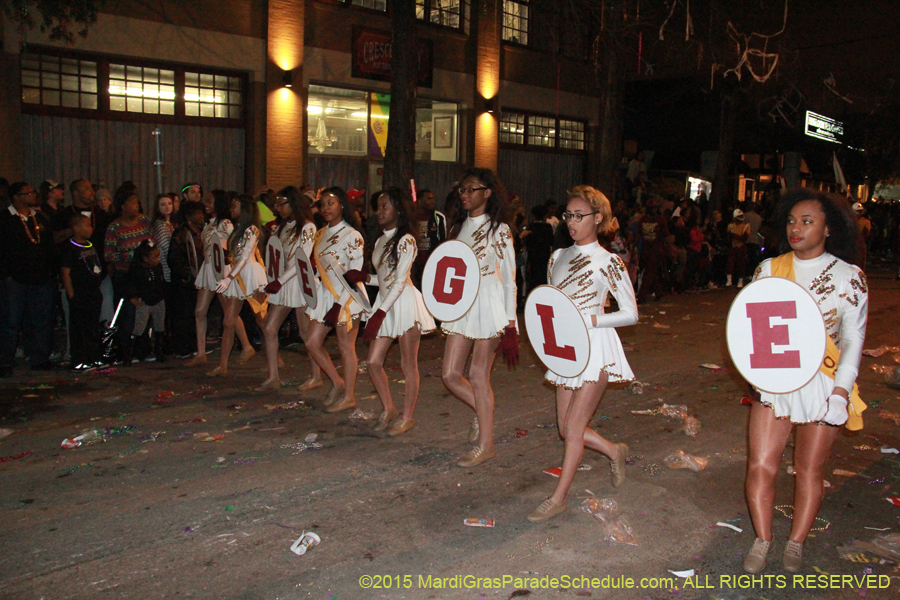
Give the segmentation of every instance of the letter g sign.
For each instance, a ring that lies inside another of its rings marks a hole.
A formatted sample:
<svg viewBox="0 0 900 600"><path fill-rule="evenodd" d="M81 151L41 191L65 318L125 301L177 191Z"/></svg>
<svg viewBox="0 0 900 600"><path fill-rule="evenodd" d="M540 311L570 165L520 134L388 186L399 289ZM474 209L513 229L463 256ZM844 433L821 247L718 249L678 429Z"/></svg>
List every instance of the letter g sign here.
<svg viewBox="0 0 900 600"><path fill-rule="evenodd" d="M436 267L433 294L436 301L446 304L455 304L462 299L467 269L467 265L463 259L451 256L445 256L438 261ZM453 276L449 275L452 269Z"/></svg>

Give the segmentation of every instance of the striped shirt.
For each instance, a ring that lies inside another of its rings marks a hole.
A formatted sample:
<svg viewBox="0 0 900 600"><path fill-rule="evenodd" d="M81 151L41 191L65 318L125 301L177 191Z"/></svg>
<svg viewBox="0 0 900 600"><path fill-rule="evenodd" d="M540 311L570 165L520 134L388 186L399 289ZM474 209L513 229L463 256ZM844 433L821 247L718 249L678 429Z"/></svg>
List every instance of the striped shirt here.
<svg viewBox="0 0 900 600"><path fill-rule="evenodd" d="M107 264L114 264L116 274L126 274L131 266L134 252L143 241L152 239L149 220L143 215L139 215L135 224L128 226L124 224L120 217L114 220L106 231L104 249L104 259Z"/></svg>

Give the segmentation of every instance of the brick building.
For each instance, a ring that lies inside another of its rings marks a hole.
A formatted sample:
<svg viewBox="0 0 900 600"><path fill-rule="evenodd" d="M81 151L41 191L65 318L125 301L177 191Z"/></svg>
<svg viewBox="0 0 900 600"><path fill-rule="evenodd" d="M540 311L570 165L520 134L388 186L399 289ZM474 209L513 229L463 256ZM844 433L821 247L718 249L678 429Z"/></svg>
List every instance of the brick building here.
<svg viewBox="0 0 900 600"><path fill-rule="evenodd" d="M128 178L136 181L145 199L160 190L177 190L185 181L199 181L206 186L242 190L306 183L378 190L388 121L391 23L385 0L195 0L191 2L109 0L86 38L71 45L52 41L38 30L21 32L6 22L0 75L9 83L0 94L0 118L7 140L0 150L0 172L9 179L23 178L36 182L49 177L67 182L82 176L113 186ZM564 189L586 180L592 159L591 139L600 107L593 67L587 63L591 39L562 14L542 14L527 0L417 0L419 62L416 157L416 182L444 195L467 165L493 167L526 204L564 198Z"/></svg>

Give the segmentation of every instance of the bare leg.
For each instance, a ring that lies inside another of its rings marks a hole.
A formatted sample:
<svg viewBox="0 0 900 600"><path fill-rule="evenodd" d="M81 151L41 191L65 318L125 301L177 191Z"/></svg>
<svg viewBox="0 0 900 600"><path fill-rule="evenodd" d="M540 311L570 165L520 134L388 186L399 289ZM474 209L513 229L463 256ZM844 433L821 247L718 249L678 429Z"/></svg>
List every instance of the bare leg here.
<svg viewBox="0 0 900 600"><path fill-rule="evenodd" d="M475 411L475 397L471 383L464 377L466 361L473 346L474 341L457 334L449 334L446 341L442 369L442 378L445 385L451 392Z"/></svg>
<svg viewBox="0 0 900 600"><path fill-rule="evenodd" d="M775 480L785 446L793 425L788 419L776 419L773 409L755 401L751 408L749 428L749 442L747 475L745 485L745 493L752 521L757 538L767 541L772 541L772 521L775 493Z"/></svg>
<svg viewBox="0 0 900 600"><path fill-rule="evenodd" d="M499 337L485 340L475 340L472 359L469 372L471 385L474 395L475 407L479 422L480 429L479 438L479 446L482 450L491 451L494 447L493 433L494 397L490 379L496 349L499 344Z"/></svg>
<svg viewBox="0 0 900 600"><path fill-rule="evenodd" d="M393 338L384 338L378 337L370 343L367 361L367 370L372 383L376 390L381 401L384 411L391 413L396 411L391 395L389 383L384 367L384 359L393 341Z"/></svg>
<svg viewBox="0 0 900 600"><path fill-rule="evenodd" d="M196 328L197 356L205 359L206 353L207 317L208 310L211 303L216 294L214 291L199 288L195 308L195 324Z"/></svg>
<svg viewBox="0 0 900 600"><path fill-rule="evenodd" d="M401 357L401 369L404 375L405 383L405 392L404 407L402 417L404 421L412 421L419 394L420 382L420 376L418 366L418 354L421 334L418 328L414 327L399 338Z"/></svg>
<svg viewBox="0 0 900 600"><path fill-rule="evenodd" d="M604 438L591 429L588 425L602 397L609 378L603 373L599 382L584 384L578 391L567 390L561 386L557 388L557 410L559 431L565 442L564 456L561 475L555 490L550 499L556 505L564 503L568 492L583 457L585 447L590 438L591 447L613 459L617 457L618 450L615 444Z"/></svg>
<svg viewBox="0 0 900 600"><path fill-rule="evenodd" d="M322 377L322 370L308 351L308 341L310 334L310 320L304 309L298 307L295 311L296 318L300 335L306 347L311 369L311 379L314 381L321 381Z"/></svg>
<svg viewBox="0 0 900 600"><path fill-rule="evenodd" d="M234 322L233 329L241 344L243 354L252 349L252 347L249 342L245 327L242 319L238 317ZM218 294L219 301L223 308L223 313L225 310L227 298L222 294ZM239 315L243 301L242 299L238 306L238 312L235 314ZM233 339L229 342L233 348Z"/></svg>
<svg viewBox="0 0 900 600"><path fill-rule="evenodd" d="M309 336L306 341L308 353L314 360L332 383L335 389L343 388L344 384L344 380L338 373L328 353L324 348L324 340L330 328L317 321L309 320Z"/></svg>
<svg viewBox="0 0 900 600"><path fill-rule="evenodd" d="M354 321L352 328L348 331L345 325L339 324L336 329L336 335L339 349L342 361L344 381L344 399L348 402L355 402L355 388L358 372L358 360L355 345L359 330L359 326L358 321Z"/></svg>
<svg viewBox="0 0 900 600"><path fill-rule="evenodd" d="M278 305L269 305L265 320L262 326L264 334L266 358L268 370L268 377L267 382L273 382L279 380L278 361L278 333L281 326L287 316L291 311L290 307Z"/></svg>
<svg viewBox="0 0 900 600"><path fill-rule="evenodd" d="M234 335L236 330L235 323L240 321L239 313L244 300L237 298L227 298L220 295L220 301L222 302L224 315L223 320L223 335L221 345L221 349L220 364L219 368L222 373L227 372L229 359L230 354L234 344Z"/></svg>
<svg viewBox="0 0 900 600"><path fill-rule="evenodd" d="M806 424L798 426L794 460L796 472L794 499L794 507L790 540L803 544L818 514L824 493L824 468L834 441L840 428L826 425Z"/></svg>

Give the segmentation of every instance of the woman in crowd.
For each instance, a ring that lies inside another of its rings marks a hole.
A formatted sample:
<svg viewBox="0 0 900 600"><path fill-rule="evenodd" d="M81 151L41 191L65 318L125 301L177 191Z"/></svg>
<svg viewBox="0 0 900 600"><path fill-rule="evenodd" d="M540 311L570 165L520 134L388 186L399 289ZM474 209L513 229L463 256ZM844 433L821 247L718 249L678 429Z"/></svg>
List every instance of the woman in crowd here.
<svg viewBox="0 0 900 600"><path fill-rule="evenodd" d="M171 238L176 226L174 219L175 215L175 202L178 197L175 193L158 194L155 201L153 214L152 233L155 244L160 252L160 264L163 271L165 294L168 309L171 309L173 292L171 271L168 261L168 255ZM167 310L167 329L171 334L171 310Z"/></svg>
<svg viewBox="0 0 900 600"><path fill-rule="evenodd" d="M291 310L295 310L300 335L306 346L309 338L309 321L305 309L307 305L301 289L301 278L298 273L297 256L301 252L308 258L311 251L316 231L312 218L309 199L293 186L288 186L278 192L274 206L281 222L275 233L282 243L285 272L266 286L265 291L270 295L268 299L269 305L263 328L269 377L255 390L262 391L280 388L278 352L278 335L280 327ZM318 364L310 357L312 376L300 386L300 390L310 390L322 385L322 374Z"/></svg>
<svg viewBox="0 0 900 600"><path fill-rule="evenodd" d="M442 330L447 334L442 371L443 381L450 391L476 412L469 434L469 442L478 445L458 461L458 466L469 467L480 464L496 456L493 439L494 396L490 380L495 350L501 347L510 368L518 363L518 341L516 319L515 257L505 192L499 178L489 169L472 168L463 174L459 190L461 207L451 226L449 238L460 240L471 247L479 261L481 277L479 290L471 309L458 320L442 324ZM464 374L467 360L471 353L472 358L467 379Z"/></svg>
<svg viewBox="0 0 900 600"><path fill-rule="evenodd" d="M746 496L756 538L743 563L744 571L758 573L764 569L773 538L772 522L776 477L787 441L796 425L794 453L795 483L791 531L783 552L783 567L791 573L801 568L803 544L815 520L823 498L825 465L841 425L853 430L862 429L861 411L866 407L859 398L856 383L867 321L867 285L863 271L850 263L856 247L856 225L845 199L808 189L788 192L782 199L778 221L779 228L786 234L780 248L783 254L760 264L753 279L776 276L794 280L812 295L825 318L827 348L823 365L810 382L798 390L787 394L760 393L760 400L752 404L749 425L748 467L745 485Z"/></svg>
<svg viewBox="0 0 900 600"><path fill-rule="evenodd" d="M229 218L231 207L231 199L225 190L213 190L210 195L213 199L211 217L201 233L204 261L195 280L195 285L198 291L195 313L196 343L197 353L187 362L188 366L207 363L206 343L208 310L212 301L216 296L218 283L216 264L219 260L223 261L220 272L224 272L224 253L215 249L216 244L222 251L234 227ZM256 353L250 344L242 321L238 319L233 325L242 347L241 362L246 362ZM220 305L224 297L220 296Z"/></svg>
<svg viewBox="0 0 900 600"><path fill-rule="evenodd" d="M324 189L320 196L320 213L327 225L316 233L312 256L321 279L317 295L318 301L315 309L306 309L311 321L307 349L309 353L332 383L333 387L325 399L326 412L337 412L356 407L355 388L358 366L355 344L359 329L359 318L363 309L351 296L330 266L332 261L337 262L344 271L358 270L363 266L364 240L355 227L354 212L345 191L340 186ZM336 335L342 363L344 378L339 374L324 347L324 339L331 328L336 328Z"/></svg>
<svg viewBox="0 0 900 600"><path fill-rule="evenodd" d="M383 232L374 245L372 263L376 271L376 275L367 275L359 271L348 272L346 278L354 285L360 282L379 286L379 292L363 334L364 340L370 343L367 364L368 373L383 405L383 410L374 426L375 431L387 431L388 435L395 436L406 432L414 426L413 418L419 392L418 353L421 335L433 331L437 326L426 308L422 295L412 284L410 274L417 255L417 247L411 220L412 204L406 192L398 188L390 188L374 195L372 204ZM404 409L401 418L394 421L398 414L392 399L388 378L384 368L384 359L394 339L399 341L401 356L401 368L405 381Z"/></svg>
<svg viewBox="0 0 900 600"><path fill-rule="evenodd" d="M574 242L572 247L555 251L548 267L548 283L564 292L577 306L589 333L591 351L588 367L577 377L561 377L549 370L545 376L556 388L556 401L559 432L565 443L562 471L554 493L527 516L528 520L539 523L567 510L566 497L586 447L606 455L610 460L613 487L619 488L625 480L625 463L628 447L623 443L613 443L588 426L609 382L630 381L634 377L614 328L636 324L638 317L637 303L626 266L618 256L607 251L598 242L598 234L605 234L612 225L611 209L606 196L592 187L581 185L570 191L568 204L563 219ZM619 310L605 314L606 301L610 292L616 300Z"/></svg>
<svg viewBox="0 0 900 600"><path fill-rule="evenodd" d="M262 263L258 247L261 231L256 203L251 196L244 194L232 200L231 216L233 222L237 222L228 238L229 267L226 275L217 284L217 292L222 295L223 319L223 332L219 365L208 374L214 376L227 374L230 354L233 347L236 323L240 321L239 314L245 300L250 303L258 322L262 326L262 319L266 312L266 299L261 290L267 283L265 268ZM278 360L276 351L274 360ZM245 349L241 357L248 351Z"/></svg>

